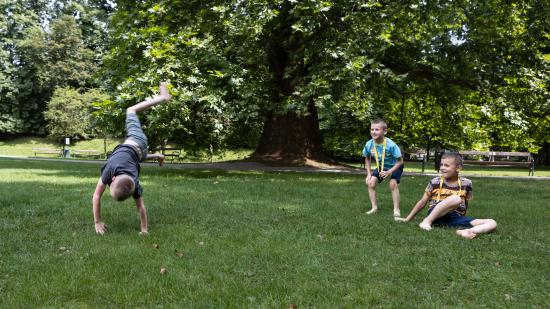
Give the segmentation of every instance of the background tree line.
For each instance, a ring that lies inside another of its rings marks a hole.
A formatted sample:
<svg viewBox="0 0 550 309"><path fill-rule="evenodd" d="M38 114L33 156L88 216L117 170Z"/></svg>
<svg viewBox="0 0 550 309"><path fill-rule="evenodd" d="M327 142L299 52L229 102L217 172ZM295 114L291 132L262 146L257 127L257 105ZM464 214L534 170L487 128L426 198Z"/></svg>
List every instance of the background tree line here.
<svg viewBox="0 0 550 309"><path fill-rule="evenodd" d="M550 161L550 9L547 1L404 1L214 1L55 1L3 0L0 43L0 134L46 134L84 138L123 135L122 120L124 108L153 93L161 80L170 80L175 100L146 115L143 121L153 146L169 142L189 150L222 149L244 147L255 148L255 157L266 160L302 161L306 159L328 160L332 157L356 157L369 136L369 120L376 117L384 117L390 123L390 136L406 149L433 149L437 148L515 150L539 153L539 161ZM75 116L61 118L72 110Z"/></svg>

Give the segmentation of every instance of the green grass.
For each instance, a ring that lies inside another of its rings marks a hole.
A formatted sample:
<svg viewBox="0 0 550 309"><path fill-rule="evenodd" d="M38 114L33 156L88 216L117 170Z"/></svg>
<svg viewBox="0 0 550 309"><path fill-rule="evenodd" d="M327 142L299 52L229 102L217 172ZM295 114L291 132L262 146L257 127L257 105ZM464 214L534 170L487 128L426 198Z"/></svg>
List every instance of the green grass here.
<svg viewBox="0 0 550 309"><path fill-rule="evenodd" d="M48 138L36 137L22 137L9 140L0 141L0 156L13 156L34 157L35 153L34 148L44 148L61 149L62 145ZM220 162L225 161L240 160L244 159L250 155L252 151L248 149L236 149L234 150L227 150L211 156L204 152L189 153L183 152L173 163ZM100 152L104 152L105 148L103 139L91 139L93 140L78 141L70 145L69 149L88 150L95 150ZM111 151L115 146L124 141L119 139L106 139L106 147L107 151ZM39 157L52 158L60 157L55 154L38 154ZM172 162L172 158L168 158L168 162Z"/></svg>
<svg viewBox="0 0 550 309"><path fill-rule="evenodd" d="M139 219L132 201L117 204L106 195L103 199L103 219L109 226L108 235L95 236L91 211L91 196L98 178L100 165L96 164L32 161L0 158L0 308L68 307L88 308L105 307L152 308L251 307L286 308L293 303L300 307L327 308L383 307L406 308L477 307L547 308L550 295L549 222L550 180L474 179L475 197L468 214L480 218L495 218L499 224L497 231L470 241L455 236L453 230L439 229L429 232L421 231L414 223L400 224L392 222L391 199L387 186L379 187L380 214L367 217L368 199L362 175L337 175L297 173L276 173L162 169L143 166L141 179L150 221L150 236L138 237ZM407 212L421 195L429 177L404 176L400 186L403 212ZM169 270L165 276L159 273L161 266Z"/></svg>
<svg viewBox="0 0 550 309"><path fill-rule="evenodd" d="M467 176L515 176L513 177L522 176L528 176L528 167L508 166L494 166L472 165L467 164L464 168L461 174ZM422 173L422 162L408 161L405 164L405 172L409 172ZM535 166L535 177L550 177L550 166ZM428 162L425 167L425 173L436 173L434 166L434 162ZM359 167L361 163L348 163L348 165L355 167Z"/></svg>

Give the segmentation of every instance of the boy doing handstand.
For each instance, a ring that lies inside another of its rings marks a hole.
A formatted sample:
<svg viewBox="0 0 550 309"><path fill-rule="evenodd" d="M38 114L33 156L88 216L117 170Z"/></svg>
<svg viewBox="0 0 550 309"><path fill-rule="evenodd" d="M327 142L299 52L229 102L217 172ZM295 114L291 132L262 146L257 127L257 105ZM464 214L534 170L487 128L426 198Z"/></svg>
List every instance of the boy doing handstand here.
<svg viewBox="0 0 550 309"><path fill-rule="evenodd" d="M117 146L113 151L104 165L101 170L101 176L96 186L92 201L95 230L98 235L103 235L107 230L106 226L101 220L101 197L107 186L109 187L112 198L117 201L123 201L132 196L134 199L140 216L141 226L141 230L140 234L148 234L147 215L142 196L142 189L139 183L140 166L140 162L150 159L157 159L161 167L165 157L161 154L148 154L147 151L148 146L146 137L142 130L140 122L137 113L148 109L160 103L168 101L172 98L165 83L160 83L160 94L152 98L141 102L128 108L126 112L126 130L127 134L124 143Z"/></svg>
<svg viewBox="0 0 550 309"><path fill-rule="evenodd" d="M473 198L472 189L472 182L468 179L459 176L459 172L463 167L463 161L460 155L456 153L443 153L441 160L440 170L441 176L433 178L428 185L423 196L416 204L407 217L400 221L409 221L413 220L417 213L423 209L427 203L429 205L428 216L419 224L420 228L427 230L431 230L433 226L458 227L465 228L455 231L460 236L470 239L474 238L479 234L490 232L496 229L497 223L492 219L474 219L465 216L468 206L468 202Z"/></svg>
<svg viewBox="0 0 550 309"><path fill-rule="evenodd" d="M365 181L367 185L372 209L366 214L375 214L378 210L376 195L376 186L388 177L390 178L389 185L391 192L393 203L393 214L395 219L400 218L400 195L398 186L403 172L403 160L399 146L390 139L384 136L387 134L387 125L385 121L381 119L376 119L371 122L371 127L370 132L372 139L367 142L362 152L365 159L365 166L367 174ZM373 173L371 170L371 160L373 156L375 159L377 168Z"/></svg>

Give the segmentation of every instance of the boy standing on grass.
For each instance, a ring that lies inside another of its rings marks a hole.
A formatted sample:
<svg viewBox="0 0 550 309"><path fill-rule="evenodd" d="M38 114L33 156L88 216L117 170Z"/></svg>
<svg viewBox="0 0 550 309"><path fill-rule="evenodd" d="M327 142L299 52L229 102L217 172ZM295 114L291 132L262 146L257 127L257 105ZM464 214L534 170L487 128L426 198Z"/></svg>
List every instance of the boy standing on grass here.
<svg viewBox="0 0 550 309"><path fill-rule="evenodd" d="M433 178L428 185L423 196L416 204L408 216L400 221L411 221L419 211L423 209L428 202L429 205L428 216L419 224L420 228L430 231L433 226L456 227L462 227L466 229L456 230L456 234L465 238L472 239L479 234L490 232L496 229L497 223L492 219L474 219L465 216L468 205L468 201L472 199L472 182L468 179L459 176L459 172L463 167L463 161L461 156L456 153L445 153L442 155L440 168L441 176Z"/></svg>
<svg viewBox="0 0 550 309"><path fill-rule="evenodd" d="M388 177L390 178L389 185L391 192L393 203L393 214L395 219L400 218L400 195L398 185L403 172L403 160L399 146L390 139L384 136L387 134L387 125L385 121L381 119L376 119L371 122L371 127L370 132L372 139L367 142L362 152L365 159L365 166L367 173L365 181L368 187L369 196L372 208L366 214L375 214L378 210L376 195L376 186ZM376 164L376 170L371 171L371 161L374 156Z"/></svg>
<svg viewBox="0 0 550 309"><path fill-rule="evenodd" d="M126 112L126 130L127 134L126 139L123 144L117 145L101 170L101 176L96 186L92 201L93 207L93 212L96 234L103 235L107 229L105 224L101 220L101 197L107 186L109 186L112 198L117 201L125 201L128 197L133 196L140 216L141 224L141 235L148 234L147 215L142 196L142 189L138 179L140 172L140 162L149 159L157 159L161 167L165 157L161 154L147 154L147 139L142 130L137 113L148 109L160 103L168 101L171 99L166 83L160 83L160 94L152 98L141 102L128 108Z"/></svg>

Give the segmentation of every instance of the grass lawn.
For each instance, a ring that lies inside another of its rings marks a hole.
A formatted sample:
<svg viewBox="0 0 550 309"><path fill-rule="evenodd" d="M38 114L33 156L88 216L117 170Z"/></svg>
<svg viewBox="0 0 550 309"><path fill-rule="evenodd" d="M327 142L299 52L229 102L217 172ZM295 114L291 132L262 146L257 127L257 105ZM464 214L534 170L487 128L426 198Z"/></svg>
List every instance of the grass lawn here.
<svg viewBox="0 0 550 309"><path fill-rule="evenodd" d="M412 308L471 307L548 308L550 296L550 231L548 227L550 216L550 180L473 179L475 194L469 213L472 217L497 219L499 226L496 232L471 240L460 239L449 229L420 230L415 223L401 224L392 222L391 198L386 185L379 187L380 214L367 217L368 199L361 175L243 172L161 169L157 167L143 167L141 180L150 221L150 236L138 237L139 221L133 202L113 203L107 192L103 199L103 218L110 228L104 237L95 236L91 210L91 196L98 178L100 165L95 164L34 161L0 158L0 308L69 307L87 308L106 307L152 308L249 307L287 308L292 304L302 307L324 308L385 307ZM408 212L420 197L429 177L404 176L401 186L403 213ZM163 276L159 272L161 267L168 270Z"/></svg>
<svg viewBox="0 0 550 309"><path fill-rule="evenodd" d="M467 176L515 176L513 177L522 176L528 176L528 167L508 166L495 166L473 165L467 164L464 168L461 174ZM411 172L422 173L422 162L408 161L405 164L405 172ZM535 166L535 176L550 177L550 166ZM427 163L425 167L425 173L436 173L434 166L434 161ZM361 163L348 163L347 165L355 167L359 167Z"/></svg>
<svg viewBox="0 0 550 309"><path fill-rule="evenodd" d="M0 141L0 156L13 156L34 157L35 153L34 148L44 148L61 149L63 146L47 138L37 137L23 137L15 139ZM234 150L228 150L210 157L207 153L188 153L182 152L179 158L173 162L177 163L212 162L217 162L235 160L241 160L249 156L253 152L248 149L238 149ZM106 148L109 151L113 150L118 144L123 142L123 140L111 139L107 139L104 143L104 139L91 139L93 140L79 141L72 144L69 148L72 150L95 150L103 153ZM39 157L59 158L59 155L53 154L38 154ZM173 158L167 158L167 162L171 162Z"/></svg>

